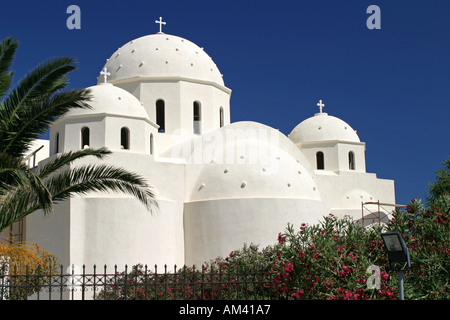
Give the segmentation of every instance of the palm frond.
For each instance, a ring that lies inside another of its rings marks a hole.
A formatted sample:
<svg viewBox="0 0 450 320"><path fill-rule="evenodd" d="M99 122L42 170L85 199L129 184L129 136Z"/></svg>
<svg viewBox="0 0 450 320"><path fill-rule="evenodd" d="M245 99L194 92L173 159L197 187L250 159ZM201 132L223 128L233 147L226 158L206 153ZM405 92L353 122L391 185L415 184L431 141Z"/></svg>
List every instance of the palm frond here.
<svg viewBox="0 0 450 320"><path fill-rule="evenodd" d="M2 231L13 223L20 220L24 217L30 212L37 210L40 206L40 204L33 188L29 185L23 185L14 188L4 195L0 196L0 232Z"/></svg>
<svg viewBox="0 0 450 320"><path fill-rule="evenodd" d="M47 183L47 186L53 196L54 203L67 199L74 194L84 195L90 192L122 192L134 196L150 211L158 208L158 204L155 199L155 195L151 188L142 177L136 174L117 167L106 165L86 165L64 171L50 178Z"/></svg>
<svg viewBox="0 0 450 320"><path fill-rule="evenodd" d="M13 157L8 154L0 153L0 196L3 196L2 200L8 199L8 194L17 189L26 188L33 191L34 195L42 204L41 206L44 211L49 212L52 208L52 199L50 193L42 179L38 176L24 164L21 158ZM0 203L1 206L4 203Z"/></svg>
<svg viewBox="0 0 450 320"><path fill-rule="evenodd" d="M44 181L46 188L51 195L51 201L52 205L70 198L73 194L84 195L90 192L119 192L131 195L137 199L151 212L159 208L155 195L151 188L142 177L134 173L129 172L124 169L106 165L87 165L65 170L52 176ZM45 203L37 191L40 191L31 183L17 186L4 195L0 195L0 231L31 213L40 209L44 209L44 213L49 213L50 209L44 207Z"/></svg>
<svg viewBox="0 0 450 320"><path fill-rule="evenodd" d="M70 72L75 70L77 68L73 65L74 59L67 57L63 57L61 58L54 58L40 64L24 76L13 89L5 100L5 104L4 106L10 118L13 118L18 110L31 102L34 103L38 99L46 98L57 91L68 86L66 75Z"/></svg>
<svg viewBox="0 0 450 320"><path fill-rule="evenodd" d="M0 198L1 196L0 206L3 206L3 201L13 201L10 195L14 195L13 198L20 195L23 190L26 192L30 192L30 197L27 197L27 199L33 198L32 202L39 201L41 209L46 213L50 212L53 207L53 200L49 190L43 180L36 175L30 170L25 171L19 170L14 170L10 169L7 173L10 179L9 184L1 180L0 187ZM23 202L26 200L14 200L17 201Z"/></svg>
<svg viewBox="0 0 450 320"><path fill-rule="evenodd" d="M80 89L57 93L51 97L42 101L37 105L23 107L21 111L17 111L17 118L7 124L8 130L3 132L3 139L0 143L0 149L15 156L22 156L28 149L31 143L47 130L50 124L70 110L76 108L90 108L88 101L90 101L90 89Z"/></svg>
<svg viewBox="0 0 450 320"><path fill-rule="evenodd" d="M12 183L10 179L14 179L15 171L19 171L21 172L25 171L29 169L24 163L22 158L14 157L6 153L0 153L0 183L4 183L7 184Z"/></svg>
<svg viewBox="0 0 450 320"><path fill-rule="evenodd" d="M42 179L44 179L61 168L79 159L89 156L93 156L99 159L103 159L107 155L111 154L111 151L105 148L94 149L88 148L73 152L72 151L64 153L58 155L54 158L50 160L41 167L38 167L37 171L37 175Z"/></svg>
<svg viewBox="0 0 450 320"><path fill-rule="evenodd" d="M73 58L67 57L62 58L54 58L42 63L22 78L19 82L0 103L0 135L0 151L9 151L9 148L14 147L16 139L13 138L23 129L27 130L34 129L29 135L35 134L37 136L47 129L49 123L69 110L69 105L73 108L82 107L89 107L86 103L89 98L86 90L75 90L67 92L57 92L68 86L67 74L76 69ZM40 126L35 121L42 118L44 120ZM26 129L20 126L26 124Z"/></svg>
<svg viewBox="0 0 450 320"><path fill-rule="evenodd" d="M64 200L75 194L85 194L89 192L122 192L137 198L150 211L159 207L153 192L142 177L124 169L103 165L87 165L64 170L64 166L86 156L94 156L101 159L111 152L106 149L85 149L80 151L65 153L48 160L46 164L34 171L29 169L23 162L24 155L29 149L31 143L47 130L50 124L73 108L90 108L89 102L91 98L89 89L63 91L68 85L67 74L76 69L73 58L54 58L39 65L18 82L15 87L11 88L13 74L10 70L14 55L18 47L18 42L10 36L0 42L0 231L34 211L41 209L46 213L50 212L54 203Z"/></svg>
<svg viewBox="0 0 450 320"><path fill-rule="evenodd" d="M9 167L5 167L0 169L0 195L2 195L6 193L11 190L14 186L17 186L23 184L23 176L27 174L26 173L28 169Z"/></svg>
<svg viewBox="0 0 450 320"><path fill-rule="evenodd" d="M0 100L5 93L10 87L14 73L10 71L11 66L14 58L15 53L19 45L18 41L12 37L7 37L0 42Z"/></svg>

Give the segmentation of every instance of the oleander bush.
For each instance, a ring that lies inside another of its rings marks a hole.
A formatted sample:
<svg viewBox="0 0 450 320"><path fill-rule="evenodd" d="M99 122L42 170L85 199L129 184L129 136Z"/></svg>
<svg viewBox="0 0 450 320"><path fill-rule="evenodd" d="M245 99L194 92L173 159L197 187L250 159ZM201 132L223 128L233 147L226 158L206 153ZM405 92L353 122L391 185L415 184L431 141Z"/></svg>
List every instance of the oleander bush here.
<svg viewBox="0 0 450 320"><path fill-rule="evenodd" d="M265 259L271 264L273 275L273 298L298 299L353 299L357 300L368 299L398 299L398 285L397 274L390 271L389 262L380 236L381 232L396 231L400 232L410 252L411 262L411 269L405 272L404 277L405 299L449 299L450 244L449 219L450 197L444 194L434 205L425 208L418 199L412 200L405 210L394 211L392 218L387 225L364 228L346 219L337 219L331 215L318 224L310 226L303 224L297 229L290 225L283 234L279 233L278 242L270 251L271 259ZM234 252L227 260L234 259L233 263L249 260L248 255L243 256ZM372 273L379 269L379 274Z"/></svg>
<svg viewBox="0 0 450 320"><path fill-rule="evenodd" d="M132 272L118 275L119 280L98 295L100 299L304 299L349 300L384 299L398 299L398 275L390 270L388 258L380 236L382 232L399 231L410 251L411 269L404 272L404 289L405 299L450 299L449 288L450 253L449 224L450 197L444 194L433 205L426 208L419 199L412 200L404 210L398 210L393 213L392 218L386 225L375 225L365 228L348 219L338 219L331 215L316 225L301 224L297 229L292 225L288 225L284 233L280 233L275 244L261 249L252 243L230 253L227 257L219 257L207 263L199 269L184 267L172 273L158 274L151 274L140 265L133 267Z"/></svg>

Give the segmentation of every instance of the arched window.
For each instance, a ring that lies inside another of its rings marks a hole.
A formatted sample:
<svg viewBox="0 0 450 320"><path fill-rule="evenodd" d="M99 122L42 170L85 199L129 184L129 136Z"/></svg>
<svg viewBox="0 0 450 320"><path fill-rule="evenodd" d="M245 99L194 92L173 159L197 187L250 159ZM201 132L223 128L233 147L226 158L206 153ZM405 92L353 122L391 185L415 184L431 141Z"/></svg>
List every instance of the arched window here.
<svg viewBox="0 0 450 320"><path fill-rule="evenodd" d="M55 142L55 153L59 153L59 133L60 132L56 133Z"/></svg>
<svg viewBox="0 0 450 320"><path fill-rule="evenodd" d="M224 114L223 107L220 107L219 112L220 123L220 127L223 127L224 125Z"/></svg>
<svg viewBox="0 0 450 320"><path fill-rule="evenodd" d="M165 102L162 100L157 100L156 103L156 122L159 127L158 132L165 132Z"/></svg>
<svg viewBox="0 0 450 320"><path fill-rule="evenodd" d="M193 104L193 130L194 134L200 134L201 132L201 107L200 102L196 101Z"/></svg>
<svg viewBox="0 0 450 320"><path fill-rule="evenodd" d="M323 152L320 151L316 153L316 157L317 167L318 170L324 170L324 156Z"/></svg>
<svg viewBox="0 0 450 320"><path fill-rule="evenodd" d="M130 146L130 133L128 128L124 127L122 127L121 130L121 149L129 150Z"/></svg>
<svg viewBox="0 0 450 320"><path fill-rule="evenodd" d="M154 141L153 140L153 135L151 132L150 137L150 154L153 154Z"/></svg>
<svg viewBox="0 0 450 320"><path fill-rule="evenodd" d="M351 150L348 154L349 165L349 169L351 170L355 170L355 157L353 152Z"/></svg>
<svg viewBox="0 0 450 320"><path fill-rule="evenodd" d="M91 147L90 146L90 131L88 127L83 127L81 130L81 147L82 149Z"/></svg>

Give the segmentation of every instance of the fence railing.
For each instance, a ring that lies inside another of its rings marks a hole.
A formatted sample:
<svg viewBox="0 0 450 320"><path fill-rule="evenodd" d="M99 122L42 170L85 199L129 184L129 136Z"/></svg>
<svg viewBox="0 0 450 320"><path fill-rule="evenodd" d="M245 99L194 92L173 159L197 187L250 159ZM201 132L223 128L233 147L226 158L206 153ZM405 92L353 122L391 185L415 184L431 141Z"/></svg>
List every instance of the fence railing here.
<svg viewBox="0 0 450 320"><path fill-rule="evenodd" d="M0 264L0 300L97 300L193 300L231 300L235 299L256 300L269 299L272 288L271 273L261 268L253 268L249 270L238 266L232 268L212 267L197 269L193 267L174 268L169 272L166 265L161 272L156 266L151 270L146 266L138 265L118 270L116 265L112 271L108 271L106 266L98 269L95 265L91 268L72 266L68 268L61 266L32 270L25 268L25 272L18 273L16 268Z"/></svg>

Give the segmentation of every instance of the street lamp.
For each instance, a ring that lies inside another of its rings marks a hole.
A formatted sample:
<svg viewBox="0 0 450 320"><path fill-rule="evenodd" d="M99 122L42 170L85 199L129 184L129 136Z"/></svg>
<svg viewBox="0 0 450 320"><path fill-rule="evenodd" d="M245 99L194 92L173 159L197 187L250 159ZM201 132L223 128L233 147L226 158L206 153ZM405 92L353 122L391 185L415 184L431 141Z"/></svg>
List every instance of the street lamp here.
<svg viewBox="0 0 450 320"><path fill-rule="evenodd" d="M400 300L404 300L403 283L403 271L411 267L409 251L404 241L399 232L388 232L386 233L382 233L381 236L383 240L385 248L388 254L389 262L391 270L398 272L399 286Z"/></svg>

